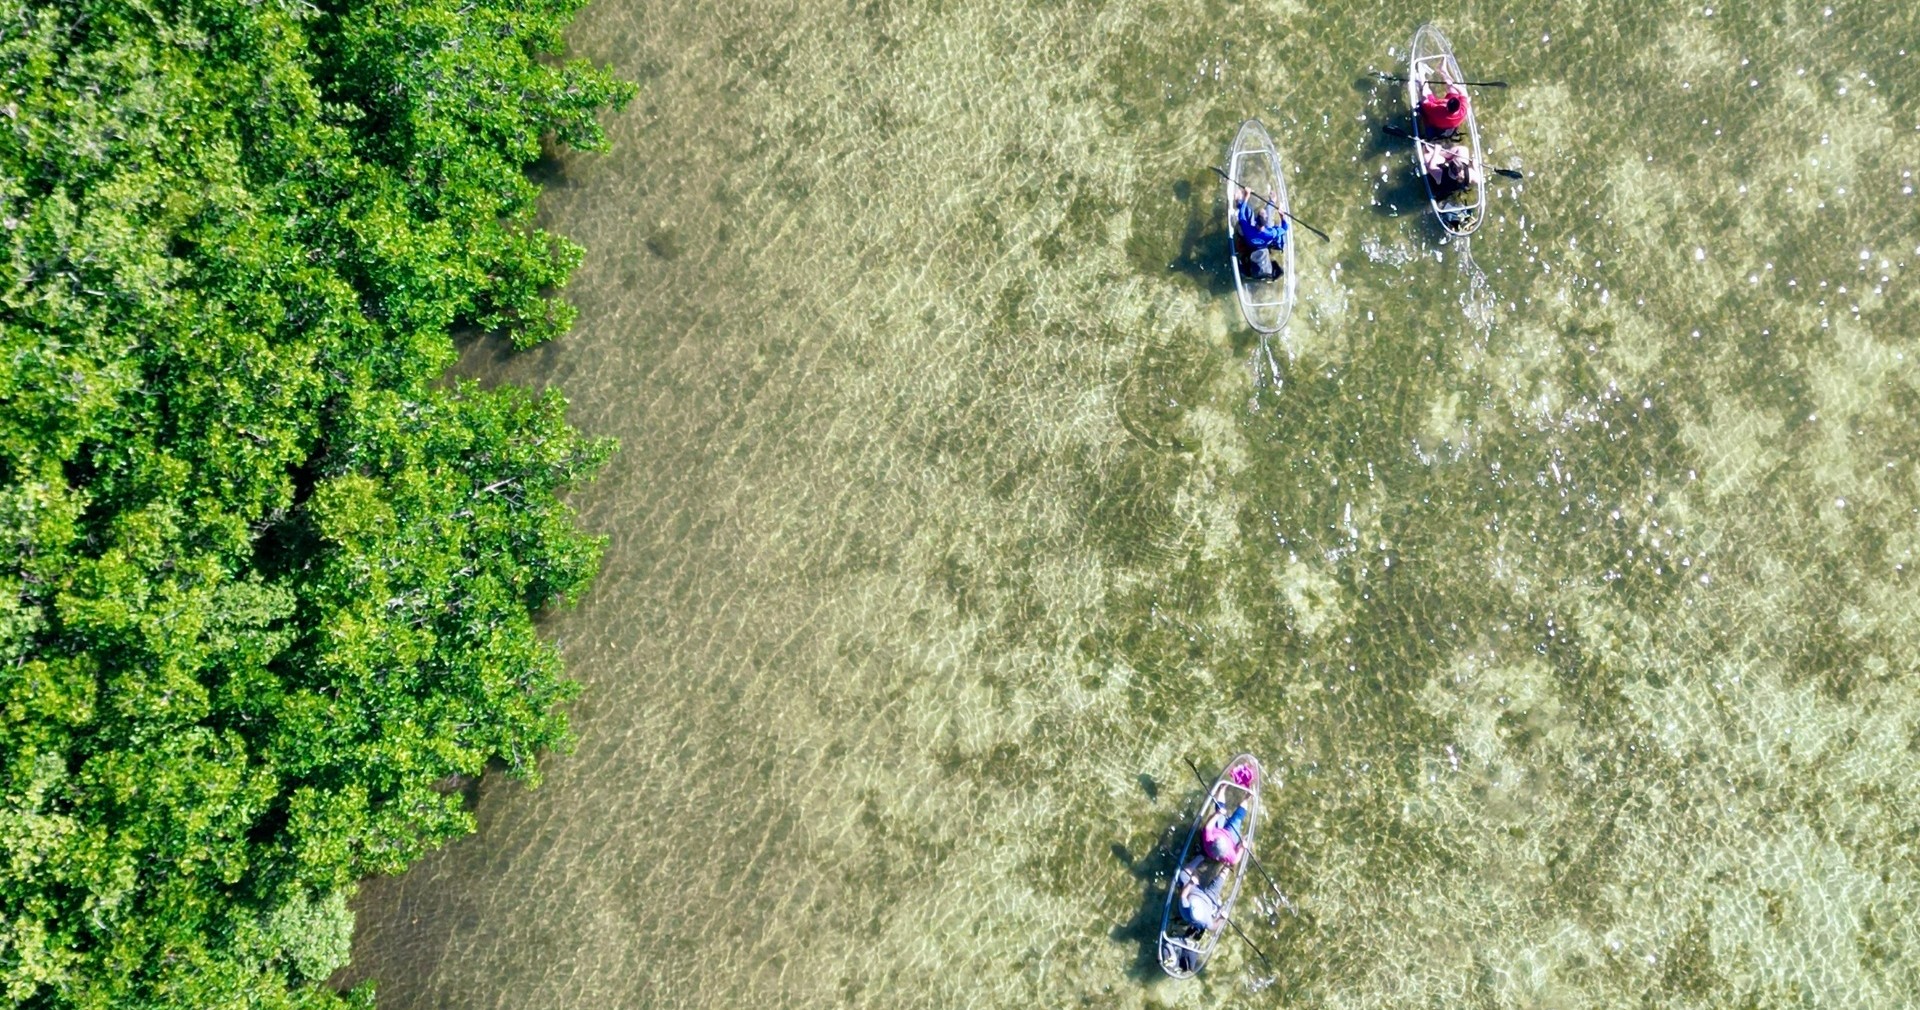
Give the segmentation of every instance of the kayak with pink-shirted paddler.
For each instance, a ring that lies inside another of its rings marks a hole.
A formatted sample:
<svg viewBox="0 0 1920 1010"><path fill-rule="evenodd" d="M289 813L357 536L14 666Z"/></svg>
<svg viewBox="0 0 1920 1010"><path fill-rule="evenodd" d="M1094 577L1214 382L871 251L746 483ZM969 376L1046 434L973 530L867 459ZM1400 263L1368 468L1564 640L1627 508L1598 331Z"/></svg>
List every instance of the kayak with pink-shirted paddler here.
<svg viewBox="0 0 1920 1010"><path fill-rule="evenodd" d="M1205 967L1228 928L1234 906L1252 862L1255 833L1260 813L1261 766L1253 755L1242 753L1230 761L1203 800L1188 833L1169 887L1158 943L1158 962L1169 976L1179 979L1192 977ZM1207 902L1218 909L1207 928L1194 925L1181 911L1179 895L1190 873L1195 887L1208 893ZM1212 858L1203 845L1208 830L1216 816L1237 834L1237 851L1228 853L1232 863Z"/></svg>

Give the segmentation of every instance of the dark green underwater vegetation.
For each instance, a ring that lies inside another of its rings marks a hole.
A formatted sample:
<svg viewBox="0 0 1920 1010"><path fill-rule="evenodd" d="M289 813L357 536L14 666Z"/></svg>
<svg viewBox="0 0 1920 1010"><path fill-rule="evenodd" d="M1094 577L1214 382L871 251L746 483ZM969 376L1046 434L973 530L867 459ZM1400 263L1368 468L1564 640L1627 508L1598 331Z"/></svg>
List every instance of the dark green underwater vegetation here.
<svg viewBox="0 0 1920 1010"><path fill-rule="evenodd" d="M185 0L0 0L0 531L11 547L0 560L0 1000L22 1007L323 1007L343 1002L322 984L347 958L354 881L389 872L473 826L461 787L491 765L531 780L536 753L568 741L560 704L573 688L530 622L537 608L578 596L596 569L602 541L581 532L560 493L595 473L612 448L568 427L559 395L442 382L461 332L501 332L523 347L565 331L572 313L554 294L580 260L580 249L534 226L533 166L562 147L603 147L596 112L626 101L632 90L599 68L552 59L578 0Z"/></svg>

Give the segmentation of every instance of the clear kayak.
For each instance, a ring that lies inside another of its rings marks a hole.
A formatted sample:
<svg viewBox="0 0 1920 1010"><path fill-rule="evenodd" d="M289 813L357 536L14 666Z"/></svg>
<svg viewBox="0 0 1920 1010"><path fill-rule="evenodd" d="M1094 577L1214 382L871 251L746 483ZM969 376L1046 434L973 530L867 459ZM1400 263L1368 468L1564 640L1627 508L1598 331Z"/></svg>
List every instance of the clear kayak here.
<svg viewBox="0 0 1920 1010"><path fill-rule="evenodd" d="M1417 30L1409 46L1408 93L1417 172L1425 184L1433 212L1448 233L1460 236L1470 235L1482 223L1486 192L1485 165L1473 102L1467 102L1465 120L1452 130L1437 131L1424 124L1419 111L1420 101L1430 93L1445 95L1449 86L1466 81L1446 36L1435 26L1427 23ZM1440 193L1428 168L1430 161L1452 146L1464 148L1477 170L1466 187L1450 193Z"/></svg>
<svg viewBox="0 0 1920 1010"><path fill-rule="evenodd" d="M1249 325L1260 334L1275 334L1285 326L1293 306L1295 294L1294 239L1291 230L1282 251L1276 256L1279 276L1266 280L1255 277L1250 252L1237 225L1238 191L1242 185L1252 193L1248 199L1259 209L1291 215L1291 205L1278 152L1262 123L1251 118L1240 125L1227 155L1226 210L1234 280L1239 305ZM1269 207L1262 198L1273 201Z"/></svg>
<svg viewBox="0 0 1920 1010"><path fill-rule="evenodd" d="M1203 801L1186 838L1167 897L1158 944L1158 962L1169 976L1180 979L1193 977L1208 963L1223 935L1252 860L1255 834L1261 811L1260 796L1263 774L1260 764L1251 754L1241 754L1230 761ZM1240 806L1247 811L1240 831L1242 852L1235 866L1202 857L1202 828L1217 812L1227 816ZM1189 924L1179 911L1178 895L1182 884L1182 869L1194 863L1197 882L1220 896L1219 918L1206 930Z"/></svg>

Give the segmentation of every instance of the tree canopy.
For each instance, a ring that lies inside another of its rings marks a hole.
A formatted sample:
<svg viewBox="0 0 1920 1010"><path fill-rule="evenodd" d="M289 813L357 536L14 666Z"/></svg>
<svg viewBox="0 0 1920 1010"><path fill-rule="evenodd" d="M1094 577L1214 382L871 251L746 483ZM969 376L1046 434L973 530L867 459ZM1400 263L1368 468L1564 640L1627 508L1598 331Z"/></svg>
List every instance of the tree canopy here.
<svg viewBox="0 0 1920 1010"><path fill-rule="evenodd" d="M568 680L531 621L539 607L577 597L596 569L601 541L581 532L560 494L595 473L612 448L569 427L559 395L445 383L456 331L498 331L526 346L565 330L572 312L557 296L581 250L533 225L538 189L526 169L555 146L603 147L596 114L633 93L601 68L555 58L576 0L0 0L0 533L13 547L0 558L0 998L30 1008L329 1006L343 999L319 984L346 959L353 882L391 871L472 825L454 782L495 764L532 779L536 752L565 743Z"/></svg>

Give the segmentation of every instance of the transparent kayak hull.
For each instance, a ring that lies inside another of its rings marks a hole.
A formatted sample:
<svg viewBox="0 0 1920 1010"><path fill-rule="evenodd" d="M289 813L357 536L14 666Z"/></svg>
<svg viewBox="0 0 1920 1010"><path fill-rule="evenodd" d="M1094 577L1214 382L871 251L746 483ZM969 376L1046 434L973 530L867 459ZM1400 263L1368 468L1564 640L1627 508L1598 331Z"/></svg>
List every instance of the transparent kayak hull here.
<svg viewBox="0 0 1920 1010"><path fill-rule="evenodd" d="M1272 200L1282 211L1290 215L1291 206L1280 157L1264 126L1256 118L1242 122L1227 153L1227 171L1232 181L1224 181L1227 230L1231 240L1231 259L1237 300L1250 327L1263 334L1276 334L1286 326L1295 298L1294 247L1297 241L1291 230L1280 257L1280 277L1262 281L1251 276L1251 268L1237 223L1237 183ZM1266 206L1256 195L1248 197L1257 206Z"/></svg>
<svg viewBox="0 0 1920 1010"><path fill-rule="evenodd" d="M1265 772L1252 754L1242 753L1229 762L1208 793L1189 830L1176 867L1175 879L1170 882L1157 949L1160 966L1171 978L1191 978L1206 966L1226 932L1241 888L1251 870L1256 834L1262 812L1261 792ZM1203 932L1188 926L1178 911L1179 869L1200 854L1201 828L1213 812L1216 799L1229 811L1242 804L1248 809L1242 832L1243 853L1234 867L1203 860L1202 876L1218 873L1228 875L1222 885L1221 921ZM1236 769L1247 768L1245 784L1235 780Z"/></svg>
<svg viewBox="0 0 1920 1010"><path fill-rule="evenodd" d="M1418 111L1420 100L1431 90L1440 91L1441 82L1459 83L1466 80L1445 35L1433 24L1425 24L1417 30L1409 46L1408 96L1414 147L1415 169L1425 185L1431 208L1446 231L1457 236L1471 235L1484 219L1486 193L1485 164L1477 121L1476 103L1469 100L1466 118L1449 142L1460 143L1467 147L1474 164L1481 167L1480 178L1463 190L1442 198L1436 196L1433 182L1426 169L1428 155L1439 146L1439 140L1422 122Z"/></svg>

